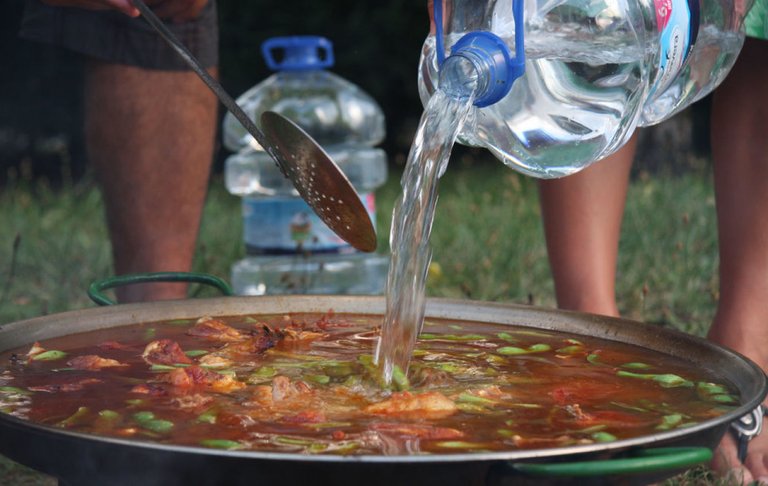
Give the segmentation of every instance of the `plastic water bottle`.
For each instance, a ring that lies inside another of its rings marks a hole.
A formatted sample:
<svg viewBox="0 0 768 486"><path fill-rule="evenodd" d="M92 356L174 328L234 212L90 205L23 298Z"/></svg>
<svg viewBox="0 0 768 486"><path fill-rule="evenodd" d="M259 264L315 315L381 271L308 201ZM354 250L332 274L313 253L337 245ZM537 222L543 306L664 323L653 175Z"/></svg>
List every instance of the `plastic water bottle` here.
<svg viewBox="0 0 768 486"><path fill-rule="evenodd" d="M289 180L284 177L275 163L229 113L223 121L224 146L236 152L225 161L225 184L230 193L241 196L246 257L232 266L232 283L236 292L245 295L300 293L309 294L378 294L384 291L389 260L386 255L359 252L335 235L300 197ZM262 44L262 52L269 67L277 72L240 96L236 102L258 123L261 112L273 110L293 120L319 142L348 178L362 198L370 216L375 223L375 190L387 180L387 154L375 146L383 140L385 132L383 112L376 102L357 86L326 70L334 63L332 44L323 37L301 36L272 38Z"/></svg>
<svg viewBox="0 0 768 486"><path fill-rule="evenodd" d="M744 2L746 10L738 12L731 0L695 0L686 11L688 4L684 0L680 6L673 0L660 0L656 6L657 25L665 25L659 38L659 55L652 67L663 66L653 73L648 98L644 104L639 125L644 126L656 124L668 118L709 94L722 82L734 64L744 42L743 19L752 2ZM676 66L666 67L678 57L675 51L676 39L675 34L686 42L681 45L686 49L678 49L682 57ZM681 35L687 30L676 26L681 23L689 28L687 39Z"/></svg>
<svg viewBox="0 0 768 486"><path fill-rule="evenodd" d="M424 105L438 87L460 97L468 89L475 90L476 100L458 140L464 144L488 148L502 162L525 174L541 178L568 176L622 147L637 126L658 123L710 92L728 73L743 43L742 14L735 11L731 0L525 0L443 0L435 0L433 29L423 44L418 76L419 90Z"/></svg>

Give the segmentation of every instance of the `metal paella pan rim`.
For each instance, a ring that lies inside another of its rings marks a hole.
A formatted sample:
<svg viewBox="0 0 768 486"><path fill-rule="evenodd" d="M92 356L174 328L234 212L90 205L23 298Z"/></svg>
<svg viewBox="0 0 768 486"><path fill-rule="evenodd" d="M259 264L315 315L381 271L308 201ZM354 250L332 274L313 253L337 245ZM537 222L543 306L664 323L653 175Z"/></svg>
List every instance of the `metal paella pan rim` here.
<svg viewBox="0 0 768 486"><path fill-rule="evenodd" d="M512 304L431 298L427 300L426 319L455 319L469 322L507 324L593 337L646 347L690 362L729 382L737 388L742 398L741 405L720 416L683 429L676 429L624 440L553 448L471 453L415 455L307 455L285 452L268 452L244 450L224 450L91 435L37 424L0 413L0 453L29 466L63 477L78 464L46 464L41 457L73 455L72 450L81 450L84 456L99 456L106 449L137 460L167 458L176 469L202 462L241 467L272 463L318 465L381 465L386 468L398 464L427 467L431 464L459 467L463 464L470 466L565 460L575 461L618 455L626 451L659 446L696 444L714 448L731 422L758 406L766 395L766 376L758 366L739 354L694 336L654 325L613 318ZM359 314L382 316L387 305L383 297L367 296L293 296L231 297L143 303L84 309L30 319L0 326L0 351L27 345L35 341L79 332L168 319L196 318L202 315L231 316L251 314L312 313Z"/></svg>
<svg viewBox="0 0 768 486"><path fill-rule="evenodd" d="M619 440L612 442L537 449L521 449L509 451L445 454L397 455L348 455L322 454L310 455L297 453L243 450L225 450L195 446L189 446L166 444L141 440L134 440L88 434L32 423L0 412L0 431L4 425L19 427L29 431L35 431L44 436L66 437L74 441L88 441L96 447L108 444L134 449L145 449L148 453L169 452L189 455L214 456L245 459L334 463L390 463L394 464L409 463L440 463L502 461L515 461L567 457L577 461L579 456L587 456L593 453L600 453L628 450L637 447L661 446L687 436L710 429L718 425L727 425L751 409L747 404L743 404L744 411L740 412L735 410L719 417L690 427L629 439ZM0 450L3 454L9 451Z"/></svg>

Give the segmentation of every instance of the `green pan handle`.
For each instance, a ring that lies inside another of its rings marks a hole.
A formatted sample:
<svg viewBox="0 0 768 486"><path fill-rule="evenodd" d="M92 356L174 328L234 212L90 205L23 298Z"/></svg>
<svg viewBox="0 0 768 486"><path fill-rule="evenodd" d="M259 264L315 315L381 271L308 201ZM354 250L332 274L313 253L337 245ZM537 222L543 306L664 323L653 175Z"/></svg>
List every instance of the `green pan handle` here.
<svg viewBox="0 0 768 486"><path fill-rule="evenodd" d="M618 475L638 473L648 473L690 468L696 465L708 462L712 459L712 451L705 447L662 447L658 448L644 449L633 452L631 457L590 461L543 464L531 463L513 463L509 465L513 470L532 476L563 477L584 477Z"/></svg>
<svg viewBox="0 0 768 486"><path fill-rule="evenodd" d="M149 273L133 274L114 276L93 282L89 287L88 291L88 295L92 301L99 305L105 306L117 304L103 293L103 291L112 288L134 284L145 283L170 282L178 282L199 283L209 285L217 288L226 296L235 295L232 289L225 281L218 277L209 274L186 272L160 272L156 273Z"/></svg>

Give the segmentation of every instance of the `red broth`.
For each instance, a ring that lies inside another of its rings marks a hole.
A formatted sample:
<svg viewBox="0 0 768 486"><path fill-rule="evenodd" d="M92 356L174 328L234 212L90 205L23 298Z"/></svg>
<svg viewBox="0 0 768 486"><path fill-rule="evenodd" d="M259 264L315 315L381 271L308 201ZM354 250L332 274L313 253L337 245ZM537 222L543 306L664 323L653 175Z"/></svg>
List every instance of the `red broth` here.
<svg viewBox="0 0 768 486"><path fill-rule="evenodd" d="M727 383L719 383L684 361L636 346L528 328L444 320L426 320L407 377L398 373L392 389L384 389L371 358L380 318L351 315L290 314L145 323L53 339L0 355L0 411L32 422L85 433L167 443L216 448L320 454L441 454L557 447L621 440L688 426L716 417L738 405L739 398Z"/></svg>

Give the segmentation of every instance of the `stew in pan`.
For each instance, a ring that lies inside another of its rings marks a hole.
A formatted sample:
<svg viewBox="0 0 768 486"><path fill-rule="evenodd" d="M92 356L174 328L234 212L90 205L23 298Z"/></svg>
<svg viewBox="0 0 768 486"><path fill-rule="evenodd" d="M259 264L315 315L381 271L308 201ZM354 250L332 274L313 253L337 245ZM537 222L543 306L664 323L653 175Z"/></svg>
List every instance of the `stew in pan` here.
<svg viewBox="0 0 768 486"><path fill-rule="evenodd" d="M427 319L407 374L398 369L392 387L383 388L372 356L381 317L326 313L220 317L145 323L54 338L0 355L0 411L32 422L93 434L214 448L322 454L439 454L555 447L621 440L686 427L718 416L738 406L740 398L727 383L720 382L684 361L633 345L530 328L449 320Z"/></svg>

